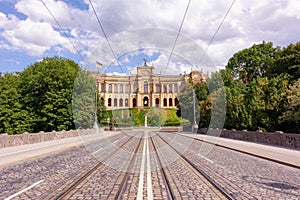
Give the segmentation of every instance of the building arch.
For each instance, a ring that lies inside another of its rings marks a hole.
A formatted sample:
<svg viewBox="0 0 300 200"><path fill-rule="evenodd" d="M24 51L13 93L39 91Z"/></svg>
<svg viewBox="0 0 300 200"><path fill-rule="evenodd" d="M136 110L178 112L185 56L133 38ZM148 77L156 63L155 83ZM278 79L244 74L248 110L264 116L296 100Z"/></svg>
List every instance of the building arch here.
<svg viewBox="0 0 300 200"><path fill-rule="evenodd" d="M136 98L133 98L132 100L132 104L133 106L131 107L137 107L137 103Z"/></svg>
<svg viewBox="0 0 300 200"><path fill-rule="evenodd" d="M148 82L146 81L144 81L144 93L148 93Z"/></svg>
<svg viewBox="0 0 300 200"><path fill-rule="evenodd" d="M169 105L170 107L173 106L173 99L171 98L169 98Z"/></svg>
<svg viewBox="0 0 300 200"><path fill-rule="evenodd" d="M177 107L179 103L177 96L175 99L175 106Z"/></svg>
<svg viewBox="0 0 300 200"><path fill-rule="evenodd" d="M107 103L108 107L110 107L112 106L112 99L110 98L108 98L108 105Z"/></svg>
<svg viewBox="0 0 300 200"><path fill-rule="evenodd" d="M149 105L149 99L146 95L143 99L143 105L144 107L148 107Z"/></svg>
<svg viewBox="0 0 300 200"><path fill-rule="evenodd" d="M123 107L123 99L121 97L119 100L119 107Z"/></svg>
<svg viewBox="0 0 300 200"><path fill-rule="evenodd" d="M118 103L117 98L114 98L114 105L112 106L117 107L118 106L117 103Z"/></svg>
<svg viewBox="0 0 300 200"><path fill-rule="evenodd" d="M163 101L163 106L166 107L167 107L167 98L164 98Z"/></svg>
<svg viewBox="0 0 300 200"><path fill-rule="evenodd" d="M159 107L159 102L160 104L159 98L156 98L155 101L155 106L158 107Z"/></svg>

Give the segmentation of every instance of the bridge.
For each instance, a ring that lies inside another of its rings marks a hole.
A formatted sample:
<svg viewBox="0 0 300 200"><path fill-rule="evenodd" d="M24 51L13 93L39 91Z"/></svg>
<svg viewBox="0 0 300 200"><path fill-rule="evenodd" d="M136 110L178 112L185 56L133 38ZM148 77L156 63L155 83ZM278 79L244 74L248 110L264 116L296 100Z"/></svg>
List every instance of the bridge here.
<svg viewBox="0 0 300 200"><path fill-rule="evenodd" d="M285 148L273 145L268 145L251 142L221 138L181 131L149 129L132 129L128 130L79 132L79 136L75 136L35 143L0 148L0 172L1 178L0 199L137 199L300 199L300 154L298 148Z"/></svg>

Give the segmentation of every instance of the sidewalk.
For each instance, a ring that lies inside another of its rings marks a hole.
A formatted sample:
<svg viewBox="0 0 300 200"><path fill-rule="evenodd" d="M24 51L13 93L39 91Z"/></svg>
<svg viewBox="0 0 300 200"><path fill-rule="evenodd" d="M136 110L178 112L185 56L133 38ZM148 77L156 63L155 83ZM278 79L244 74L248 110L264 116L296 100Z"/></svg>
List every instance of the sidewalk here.
<svg viewBox="0 0 300 200"><path fill-rule="evenodd" d="M3 148L0 149L0 167L23 161L47 154L59 151L62 151L69 148L82 145L86 142L93 141L96 139L100 139L101 137L105 137L101 134L89 134L89 135L60 139L37 143ZM109 135L117 134L117 132L105 132Z"/></svg>
<svg viewBox="0 0 300 200"><path fill-rule="evenodd" d="M245 153L263 158L284 164L295 167L300 169L300 150L298 149L291 149L263 144L256 143L230 139L210 136L206 135L194 134L183 134L183 135L201 140L202 141L208 142L223 147L239 151Z"/></svg>

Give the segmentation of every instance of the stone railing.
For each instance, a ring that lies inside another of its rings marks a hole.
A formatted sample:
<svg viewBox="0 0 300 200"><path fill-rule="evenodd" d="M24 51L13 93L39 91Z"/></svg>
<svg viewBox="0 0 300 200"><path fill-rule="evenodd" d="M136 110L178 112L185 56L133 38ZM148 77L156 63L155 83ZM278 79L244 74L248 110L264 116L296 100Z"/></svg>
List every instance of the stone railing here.
<svg viewBox="0 0 300 200"><path fill-rule="evenodd" d="M221 134L220 135L220 130L216 129L210 129L210 131L209 135L214 135L222 137L227 138L240 140L267 144L283 146L287 147L300 148L300 134L298 134L284 133L280 131L274 132L251 131L244 130L240 131L236 130L227 130L225 129L221 130ZM202 134L207 134L208 130L207 128L201 128L199 129L198 129L197 133Z"/></svg>
<svg viewBox="0 0 300 200"><path fill-rule="evenodd" d="M54 140L66 138L74 137L78 136L78 131L76 130L70 130L68 131L61 131L55 132L57 131L48 132L30 133L24 132L26 133L16 135L0 134L0 148L8 147L13 146L17 146L27 144L37 143L40 142ZM86 130L80 130L80 134L90 134L92 129L88 129Z"/></svg>

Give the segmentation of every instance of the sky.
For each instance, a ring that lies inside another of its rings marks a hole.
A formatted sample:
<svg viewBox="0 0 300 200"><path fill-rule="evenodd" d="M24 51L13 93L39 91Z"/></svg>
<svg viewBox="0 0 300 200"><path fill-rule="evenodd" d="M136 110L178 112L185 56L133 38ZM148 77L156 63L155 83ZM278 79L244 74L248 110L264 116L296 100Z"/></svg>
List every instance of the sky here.
<svg viewBox="0 0 300 200"><path fill-rule="evenodd" d="M156 67L157 72L176 74L198 69L208 72L225 67L229 59L237 52L263 41L271 42L276 46L285 47L300 41L300 0L191 0L181 28L180 26L188 4L190 0L132 0L128 1L120 0L0 0L0 72L19 72L35 62L40 61L45 57L58 56L71 59L78 63L82 68L94 68L96 61L103 63L101 71L116 74L123 74L134 73L135 66L144 64L143 58L147 60L147 65ZM100 27L90 1L94 7L103 29Z"/></svg>

